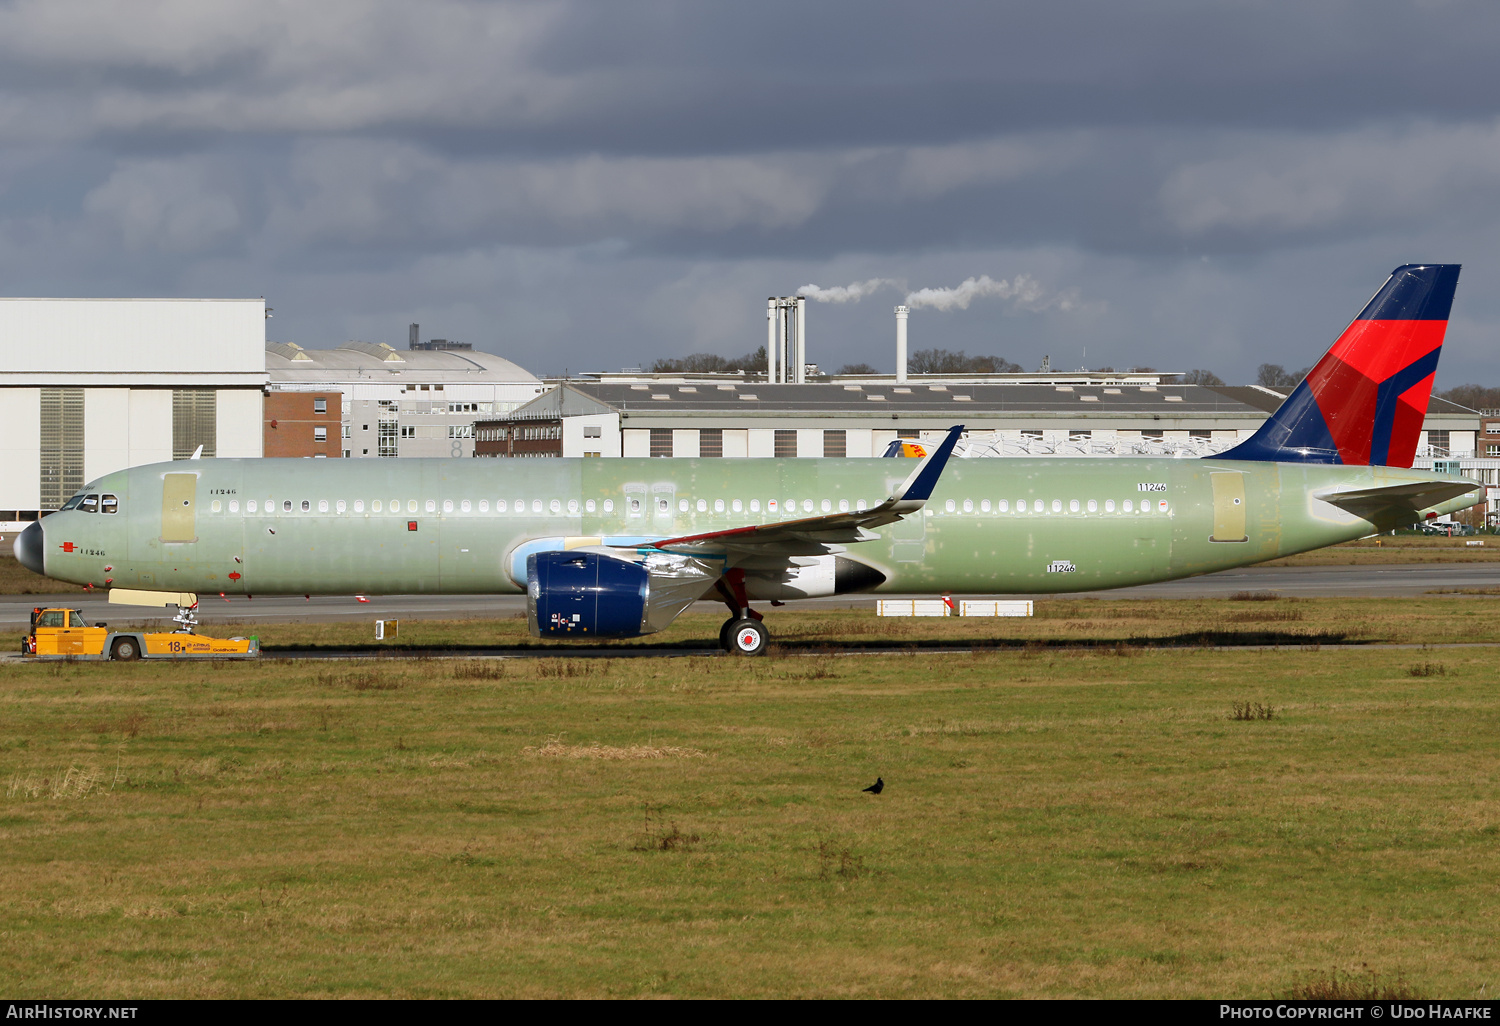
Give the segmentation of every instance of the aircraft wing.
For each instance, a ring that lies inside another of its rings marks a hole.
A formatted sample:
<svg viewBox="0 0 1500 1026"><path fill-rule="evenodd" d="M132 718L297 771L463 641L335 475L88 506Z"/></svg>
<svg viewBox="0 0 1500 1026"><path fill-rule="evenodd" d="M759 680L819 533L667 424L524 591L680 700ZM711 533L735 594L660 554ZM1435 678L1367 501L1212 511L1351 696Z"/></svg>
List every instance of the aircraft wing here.
<svg viewBox="0 0 1500 1026"><path fill-rule="evenodd" d="M1414 512L1429 508L1466 494L1482 491L1482 486L1474 481L1430 481L1408 482L1394 485L1343 491L1317 493L1317 498L1359 514L1371 509L1385 508L1410 510Z"/></svg>
<svg viewBox="0 0 1500 1026"><path fill-rule="evenodd" d="M708 533L662 539L651 543L652 548L687 555L769 555L782 556L822 554L837 546L877 538L872 529L894 522L909 514L920 512L930 496L963 430L963 424L951 428L943 442L927 455L900 486L883 502L867 510L835 513Z"/></svg>

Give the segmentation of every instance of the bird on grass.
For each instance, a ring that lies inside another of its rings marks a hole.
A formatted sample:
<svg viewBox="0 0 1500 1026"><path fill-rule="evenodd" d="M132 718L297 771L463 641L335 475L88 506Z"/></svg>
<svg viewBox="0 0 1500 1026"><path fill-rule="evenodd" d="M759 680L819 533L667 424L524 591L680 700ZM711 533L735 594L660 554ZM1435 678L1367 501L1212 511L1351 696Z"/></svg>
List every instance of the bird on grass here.
<svg viewBox="0 0 1500 1026"><path fill-rule="evenodd" d="M863 789L863 792L879 795L883 790L884 786L883 779L877 776L877 781L872 785Z"/></svg>

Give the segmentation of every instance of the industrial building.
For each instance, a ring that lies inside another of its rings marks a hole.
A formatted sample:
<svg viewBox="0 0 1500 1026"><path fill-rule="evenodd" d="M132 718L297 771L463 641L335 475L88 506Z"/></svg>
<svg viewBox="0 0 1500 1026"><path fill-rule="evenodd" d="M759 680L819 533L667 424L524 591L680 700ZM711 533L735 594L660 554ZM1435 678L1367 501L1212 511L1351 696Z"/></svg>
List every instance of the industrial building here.
<svg viewBox="0 0 1500 1026"><path fill-rule="evenodd" d="M261 299L96 299L0 298L0 499L0 530L12 530L58 507L87 481L133 465L191 457L200 447L204 456L255 457L262 455L262 394L267 381L264 354L265 302Z"/></svg>
<svg viewBox="0 0 1500 1026"><path fill-rule="evenodd" d="M937 438L954 422L968 425L967 448L976 454L1120 455L1138 453L1207 454L1225 449L1252 434L1286 397L1272 388L1169 384L1151 375L1131 374L1127 382L1111 375L1074 374L1065 380L1016 374L1009 383L967 384L912 380L906 384L774 384L715 381L567 382L506 416L478 419L475 455L489 457L618 456L767 457L879 456L893 438ZM1428 412L1422 445L1472 455L1477 421L1474 412L1435 397Z"/></svg>
<svg viewBox="0 0 1500 1026"><path fill-rule="evenodd" d="M543 394L549 386L509 360L449 340L420 341L417 326L412 324L408 350L399 350L387 344L351 341L329 350L307 349L288 343L265 343L264 363L269 380L265 413L265 446L267 455L366 458L391 457L467 457L474 454L474 424L478 418L508 413Z"/></svg>

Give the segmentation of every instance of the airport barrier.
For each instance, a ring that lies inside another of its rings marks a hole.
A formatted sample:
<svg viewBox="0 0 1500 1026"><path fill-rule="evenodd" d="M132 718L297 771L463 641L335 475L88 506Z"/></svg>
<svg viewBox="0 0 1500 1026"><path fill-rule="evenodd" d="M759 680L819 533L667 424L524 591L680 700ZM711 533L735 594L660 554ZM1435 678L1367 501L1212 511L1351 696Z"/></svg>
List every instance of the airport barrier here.
<svg viewBox="0 0 1500 1026"><path fill-rule="evenodd" d="M1029 617L1034 615L1034 605L1032 600L961 600L960 615L967 617L974 616L981 617Z"/></svg>
<svg viewBox="0 0 1500 1026"><path fill-rule="evenodd" d="M877 600L877 616L911 616L944 617L953 615L950 600L940 599L885 599Z"/></svg>

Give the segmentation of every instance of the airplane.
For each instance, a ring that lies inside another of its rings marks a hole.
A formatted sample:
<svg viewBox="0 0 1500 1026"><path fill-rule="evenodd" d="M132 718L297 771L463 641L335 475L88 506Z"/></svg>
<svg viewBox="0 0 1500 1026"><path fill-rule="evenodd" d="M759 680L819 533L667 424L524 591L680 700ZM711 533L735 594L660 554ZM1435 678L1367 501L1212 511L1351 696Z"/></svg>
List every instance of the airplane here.
<svg viewBox="0 0 1500 1026"><path fill-rule="evenodd" d="M949 460L964 430L957 425L909 471L911 459L694 459L402 460L200 459L129 468L90 482L59 511L26 528L13 544L18 561L39 574L95 588L236 595L275 594L525 593L532 635L583 640L642 636L660 631L698 599L717 595L731 610L718 639L727 651L751 656L764 651L770 635L753 604L853 593L1053 594L1131 586L1237 568L1386 531L1477 505L1483 488L1467 479L1411 469L1456 286L1459 265L1399 266L1303 381L1254 435L1227 452L1207 458L1002 458Z"/></svg>

